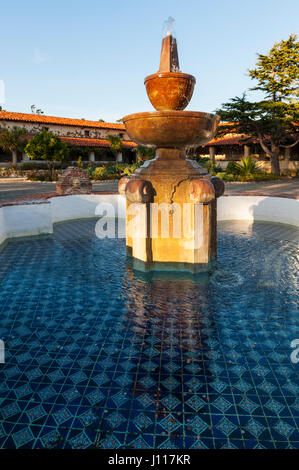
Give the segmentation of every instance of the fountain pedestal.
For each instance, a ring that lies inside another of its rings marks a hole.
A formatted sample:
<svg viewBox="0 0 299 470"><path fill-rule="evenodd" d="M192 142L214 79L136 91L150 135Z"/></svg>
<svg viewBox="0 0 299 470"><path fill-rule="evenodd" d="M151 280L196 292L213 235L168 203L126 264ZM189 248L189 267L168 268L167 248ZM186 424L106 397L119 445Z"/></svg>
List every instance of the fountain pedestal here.
<svg viewBox="0 0 299 470"><path fill-rule="evenodd" d="M157 149L157 157L139 169L126 185L125 193L127 200L127 215L126 242L129 253L136 259L143 263L135 263L136 267L145 271L154 269L163 270L181 269L195 272L207 270L216 256L215 232L213 228L215 205L215 192L213 181L207 171L199 166L193 161L185 159L185 151L174 149Z"/></svg>
<svg viewBox="0 0 299 470"><path fill-rule="evenodd" d="M182 111L192 97L195 78L190 75L179 73L176 41L169 35L167 40L163 39L159 73L146 77L145 81L150 100L159 112L139 113L124 117L127 133L135 142L145 145L153 145L157 147L156 158L148 161L129 178L125 177L119 182L119 192L127 197L126 231L126 243L128 251L133 257L135 267L142 270L166 270L181 269L195 272L208 270L216 254L216 200L224 191L223 181L214 179L194 161L186 158L185 148L189 145L202 145L212 139L215 134L219 120L218 116L200 112Z"/></svg>

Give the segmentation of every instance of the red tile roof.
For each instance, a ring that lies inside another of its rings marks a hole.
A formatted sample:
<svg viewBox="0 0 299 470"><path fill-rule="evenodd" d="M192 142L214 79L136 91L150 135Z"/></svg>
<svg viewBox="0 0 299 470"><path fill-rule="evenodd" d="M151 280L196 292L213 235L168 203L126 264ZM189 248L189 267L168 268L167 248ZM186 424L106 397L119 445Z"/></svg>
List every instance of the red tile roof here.
<svg viewBox="0 0 299 470"><path fill-rule="evenodd" d="M247 139L251 139L251 143L254 140L248 136L244 135L236 135L234 136L230 134L226 135L219 138L215 138L210 141L206 144L205 143L205 147L223 145L244 145Z"/></svg>
<svg viewBox="0 0 299 470"><path fill-rule="evenodd" d="M34 114L19 113L15 112L0 111L0 120L6 120L20 122L18 121L27 122L32 122L44 124L53 124L73 126L88 127L107 129L114 129L122 131L125 131L125 125L118 123L114 123L100 122L81 119L75 119Z"/></svg>
<svg viewBox="0 0 299 470"><path fill-rule="evenodd" d="M80 138L64 137L60 137L60 139L69 143L73 145L76 145L84 147L105 147L110 148L110 144L109 140L104 139ZM136 148L137 146L136 142L130 141L124 141L124 140L120 142L122 142L122 146L129 149ZM34 137L33 135L28 135L29 140L30 139Z"/></svg>

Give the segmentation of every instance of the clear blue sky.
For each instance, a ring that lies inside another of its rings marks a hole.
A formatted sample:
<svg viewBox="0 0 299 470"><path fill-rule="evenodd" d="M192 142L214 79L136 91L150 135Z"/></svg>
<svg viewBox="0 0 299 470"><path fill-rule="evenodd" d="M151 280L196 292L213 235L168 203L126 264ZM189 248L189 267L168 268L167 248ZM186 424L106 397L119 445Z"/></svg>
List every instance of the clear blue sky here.
<svg viewBox="0 0 299 470"><path fill-rule="evenodd" d="M254 84L246 75L247 69L254 66L257 52L267 52L274 43L286 38L298 28L299 0L150 0L43 0L1 1L0 14L0 80L4 80L6 89L5 109L12 111L29 112L32 103L44 110L45 114L89 119L113 121L133 112L153 110L147 98L143 82L145 76L158 70L163 24L169 15L176 19L175 28L179 51L181 71L195 75L197 82L189 110L212 112L224 102L241 93Z"/></svg>

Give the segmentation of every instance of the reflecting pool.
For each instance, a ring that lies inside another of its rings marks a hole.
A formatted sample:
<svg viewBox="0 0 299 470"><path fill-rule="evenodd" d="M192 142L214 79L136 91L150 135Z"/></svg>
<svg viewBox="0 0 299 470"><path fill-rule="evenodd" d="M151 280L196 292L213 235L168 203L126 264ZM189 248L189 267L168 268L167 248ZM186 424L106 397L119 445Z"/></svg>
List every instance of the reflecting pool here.
<svg viewBox="0 0 299 470"><path fill-rule="evenodd" d="M299 230L290 226L269 223L219 222L218 266L212 273L194 277L187 274L154 273L147 275L132 270L131 261L125 256L125 241L116 239L99 240L95 235L95 220L83 220L56 224L53 236L10 242L0 252L0 338L5 342L5 364L0 364L0 448L241 448L299 448L298 418L299 412L298 364L291 361L291 341L298 337L298 302Z"/></svg>

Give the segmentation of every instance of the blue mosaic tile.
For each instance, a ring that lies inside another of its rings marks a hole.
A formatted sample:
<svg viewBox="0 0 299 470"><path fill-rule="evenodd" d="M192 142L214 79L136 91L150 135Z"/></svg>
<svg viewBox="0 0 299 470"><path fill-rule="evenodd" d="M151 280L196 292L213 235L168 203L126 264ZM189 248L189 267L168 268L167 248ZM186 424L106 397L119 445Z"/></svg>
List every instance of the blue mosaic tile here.
<svg viewBox="0 0 299 470"><path fill-rule="evenodd" d="M21 372L18 366L13 366L15 367L12 367L6 370L5 370L4 374L5 372L6 377L10 378L21 374Z"/></svg>
<svg viewBox="0 0 299 470"><path fill-rule="evenodd" d="M274 428L278 433L287 438L289 438L293 432L294 431L294 427L290 425L286 422L282 420L281 420L277 422L277 423L274 427Z"/></svg>
<svg viewBox="0 0 299 470"><path fill-rule="evenodd" d="M15 389L14 392L17 398L20 399L33 393L32 390L32 389L29 384L25 384Z"/></svg>
<svg viewBox="0 0 299 470"><path fill-rule="evenodd" d="M78 371L70 376L71 379L74 384L77 384L86 380L87 380L87 377L85 373L81 371Z"/></svg>
<svg viewBox="0 0 299 470"><path fill-rule="evenodd" d="M31 422L35 421L43 417L47 414L45 410L42 405L39 405L27 411L26 413L28 417Z"/></svg>
<svg viewBox="0 0 299 470"><path fill-rule="evenodd" d="M251 414L257 409L259 405L258 405L254 402L248 398L246 396L239 404L239 405L246 413Z"/></svg>
<svg viewBox="0 0 299 470"><path fill-rule="evenodd" d="M185 403L195 411L198 412L202 407L206 406L206 402L205 402L200 398L196 395L193 395L192 397L188 399Z"/></svg>
<svg viewBox="0 0 299 470"><path fill-rule="evenodd" d="M271 411L276 414L280 414L281 412L285 407L281 403L274 399L270 399L265 405L265 407L269 409Z"/></svg>
<svg viewBox="0 0 299 470"><path fill-rule="evenodd" d="M14 402L10 404L6 406L5 406L1 409L1 413L4 419L7 419L21 412L21 410L18 403L16 402Z"/></svg>
<svg viewBox="0 0 299 470"><path fill-rule="evenodd" d="M270 369L266 367L259 364L260 365L258 365L252 369L252 373L253 371L256 375L264 377L268 375L270 371Z"/></svg>
<svg viewBox="0 0 299 470"><path fill-rule="evenodd" d="M208 448L201 440L197 439L190 447L190 449L208 449Z"/></svg>
<svg viewBox="0 0 299 470"><path fill-rule="evenodd" d="M63 393L62 394L62 395L67 402L70 402L79 398L80 396L80 394L76 388L73 388L68 390Z"/></svg>
<svg viewBox="0 0 299 470"><path fill-rule="evenodd" d="M61 434L56 430L54 430L50 432L42 437L41 440L42 443L44 448L49 449L53 449L57 447L60 442L61 442L62 438Z"/></svg>
<svg viewBox="0 0 299 470"><path fill-rule="evenodd" d="M149 449L151 448L146 442L143 438L139 437L130 443L130 448L137 449Z"/></svg>
<svg viewBox="0 0 299 470"><path fill-rule="evenodd" d="M34 439L34 436L30 428L26 428L13 434L13 439L15 444L17 448L24 446Z"/></svg>
<svg viewBox="0 0 299 470"><path fill-rule="evenodd" d="M152 420L147 416L143 414L139 414L134 420L134 424L141 430L145 429L146 428L151 424L152 424Z"/></svg>
<svg viewBox="0 0 299 470"><path fill-rule="evenodd" d="M143 394L137 398L137 399L141 405L145 408L146 408L154 403L154 401L150 396L149 394L145 393Z"/></svg>
<svg viewBox="0 0 299 470"><path fill-rule="evenodd" d="M224 417L216 426L217 429L219 430L228 437L237 427L237 426L228 419Z"/></svg>
<svg viewBox="0 0 299 470"><path fill-rule="evenodd" d="M123 391L121 391L111 396L111 398L117 407L119 407L124 404L124 403L128 401L128 399L127 394Z"/></svg>
<svg viewBox="0 0 299 470"><path fill-rule="evenodd" d="M234 383L234 387L242 392L246 392L251 389L252 389L252 387L246 380L242 379L241 378L238 382Z"/></svg>
<svg viewBox="0 0 299 470"><path fill-rule="evenodd" d="M223 413L224 413L230 409L232 405L230 402L223 397L219 396L214 402L213 400L213 405L219 410Z"/></svg>
<svg viewBox="0 0 299 470"><path fill-rule="evenodd" d="M220 448L223 449L237 449L240 448L236 446L229 441L228 441Z"/></svg>
<svg viewBox="0 0 299 470"><path fill-rule="evenodd" d="M291 382L287 382L287 383L283 385L283 388L295 395L297 395L299 392L299 385L295 384Z"/></svg>
<svg viewBox="0 0 299 470"><path fill-rule="evenodd" d="M35 379L39 378L43 375L41 370L39 369L41 368L35 368L25 373L29 381L33 381Z"/></svg>
<svg viewBox="0 0 299 470"><path fill-rule="evenodd" d="M0 448L34 448L63 449L108 448L207 449L246 448L286 449L298 448L299 387L296 366L290 362L290 339L298 336L298 295L294 288L298 272L294 260L298 258L299 231L288 226L257 222L248 230L247 222L219 222L219 231L217 268L206 277L167 273L162 275L139 273L132 269L132 260L126 256L125 240L96 239L94 219L55 224L53 236L9 242L0 253L0 337L6 340L7 361L0 369ZM273 270L273 258L279 269Z"/></svg>
<svg viewBox="0 0 299 470"><path fill-rule="evenodd" d="M258 384L258 388L267 393L267 394L271 394L277 387L275 387L272 383L265 381L259 385Z"/></svg>
<svg viewBox="0 0 299 470"><path fill-rule="evenodd" d="M161 401L166 408L170 410L174 410L180 403L180 401L173 395L169 394L161 400Z"/></svg>
<svg viewBox="0 0 299 470"><path fill-rule="evenodd" d="M276 368L277 373L283 376L288 378L293 375L293 371L288 367L284 366L279 366L281 367Z"/></svg>
<svg viewBox="0 0 299 470"><path fill-rule="evenodd" d="M172 361L173 362L170 362L164 365L164 367L169 373L173 373L177 372L180 367L177 363Z"/></svg>
<svg viewBox="0 0 299 470"><path fill-rule="evenodd" d="M251 419L247 424L245 427L254 437L258 438L262 433L265 429L265 427L258 421L254 419Z"/></svg>
<svg viewBox="0 0 299 470"><path fill-rule="evenodd" d="M93 424L97 419L97 417L92 410L89 410L79 416L79 419L85 428Z"/></svg>
<svg viewBox="0 0 299 470"><path fill-rule="evenodd" d="M237 376L241 377L246 371L246 368L240 365L237 365L230 368L231 373L232 372Z"/></svg>
<svg viewBox="0 0 299 470"><path fill-rule="evenodd" d="M152 378L148 376L143 378L139 381L141 385L143 385L146 389L149 388L153 387L156 383L156 381Z"/></svg>
<svg viewBox="0 0 299 470"><path fill-rule="evenodd" d="M60 425L68 420L73 417L69 410L66 408L64 408L57 411L53 413L54 418L58 425Z"/></svg>
<svg viewBox="0 0 299 470"><path fill-rule="evenodd" d="M126 421L123 415L118 412L115 412L106 418L106 419L109 424L112 428L116 428Z"/></svg>
<svg viewBox="0 0 299 470"><path fill-rule="evenodd" d="M199 416L195 416L191 421L187 423L187 426L191 428L191 429L195 434L200 435L208 426L206 422L202 420Z"/></svg>
<svg viewBox="0 0 299 470"><path fill-rule="evenodd" d="M292 404L292 408L293 408L299 412L299 398L296 398L295 402ZM279 413L281 411L280 409Z"/></svg>
<svg viewBox="0 0 299 470"><path fill-rule="evenodd" d="M178 387L181 384L172 376L171 376L167 378L161 381L161 382L168 390L172 390Z"/></svg>
<svg viewBox="0 0 299 470"><path fill-rule="evenodd" d="M82 432L77 436L71 439L70 442L72 448L75 449L86 449L90 447L92 443L92 442L85 432Z"/></svg>
<svg viewBox="0 0 299 470"><path fill-rule="evenodd" d="M167 439L158 446L159 449L176 449L180 448L170 439Z"/></svg>
<svg viewBox="0 0 299 470"><path fill-rule="evenodd" d="M6 434L2 424L0 422L0 439L3 438Z"/></svg>
<svg viewBox="0 0 299 470"><path fill-rule="evenodd" d="M86 396L89 402L93 405L94 405L102 401L105 397L103 393L99 390L94 390L94 391L90 393Z"/></svg>
<svg viewBox="0 0 299 470"><path fill-rule="evenodd" d="M38 392L38 394L40 397L42 401L46 401L54 396L56 396L56 392L54 388L51 386L49 386L42 389Z"/></svg>
<svg viewBox="0 0 299 470"><path fill-rule="evenodd" d="M224 368L219 366L219 365L215 363L216 364L211 364L209 367L209 368L214 375L216 376L221 374L224 370Z"/></svg>
<svg viewBox="0 0 299 470"><path fill-rule="evenodd" d="M62 379L64 379L65 375L64 374L60 369L57 369L50 373L48 373L48 376L51 382L56 382Z"/></svg>
<svg viewBox="0 0 299 470"><path fill-rule="evenodd" d="M197 377L191 377L193 378L186 382L186 384L191 390L195 392L199 390L202 385L202 381L196 378Z"/></svg>
<svg viewBox="0 0 299 470"><path fill-rule="evenodd" d="M132 378L127 375L122 375L118 377L117 376L116 380L118 383L120 385L125 387L132 383Z"/></svg>
<svg viewBox="0 0 299 470"><path fill-rule="evenodd" d="M172 414L168 415L159 422L161 423L159 423L166 432L170 433L175 431L181 424Z"/></svg>
<svg viewBox="0 0 299 470"><path fill-rule="evenodd" d="M227 383L219 379L216 379L210 384L213 389L217 391L219 393L223 392L227 387Z"/></svg>
<svg viewBox="0 0 299 470"><path fill-rule="evenodd" d="M92 380L99 386L100 386L106 383L109 379L108 375L106 373L102 373L96 376L92 377Z"/></svg>
<svg viewBox="0 0 299 470"><path fill-rule="evenodd" d="M100 442L100 448L105 449L116 449L120 448L121 444L118 439L114 436L110 436Z"/></svg>

